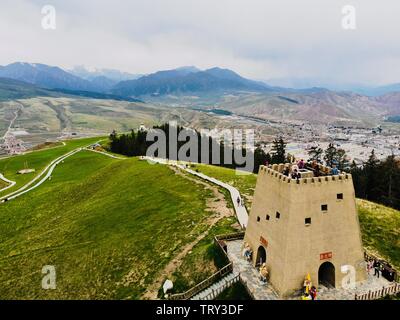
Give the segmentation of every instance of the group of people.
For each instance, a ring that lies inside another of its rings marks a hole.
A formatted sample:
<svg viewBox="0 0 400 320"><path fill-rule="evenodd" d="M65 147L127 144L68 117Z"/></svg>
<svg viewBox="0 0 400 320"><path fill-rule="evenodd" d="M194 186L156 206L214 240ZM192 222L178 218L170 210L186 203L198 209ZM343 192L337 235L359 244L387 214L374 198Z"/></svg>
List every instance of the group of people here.
<svg viewBox="0 0 400 320"><path fill-rule="evenodd" d="M310 274L307 274L303 284L303 291L302 300L316 300L317 295L317 291L316 287L312 285Z"/></svg>
<svg viewBox="0 0 400 320"><path fill-rule="evenodd" d="M383 269L383 265L381 264L379 260L370 258L367 262L367 271L369 275L372 269L373 271L374 269L374 276L376 276L379 278L381 273Z"/></svg>
<svg viewBox="0 0 400 320"><path fill-rule="evenodd" d="M290 165L286 165L283 171L283 175L288 176L289 178L289 176L293 179L300 179L301 177L301 175L297 166L292 166L291 170L289 166Z"/></svg>

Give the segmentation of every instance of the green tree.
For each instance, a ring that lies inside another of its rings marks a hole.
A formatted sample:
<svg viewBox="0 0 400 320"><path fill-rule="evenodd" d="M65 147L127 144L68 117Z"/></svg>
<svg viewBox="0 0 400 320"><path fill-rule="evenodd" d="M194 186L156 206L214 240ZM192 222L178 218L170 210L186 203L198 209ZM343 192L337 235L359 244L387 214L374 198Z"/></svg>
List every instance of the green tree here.
<svg viewBox="0 0 400 320"><path fill-rule="evenodd" d="M271 159L271 163L277 164L282 163L284 163L286 159L285 154L286 156L286 143L281 136L279 139L275 139L273 142L272 150L271 151L272 155Z"/></svg>
<svg viewBox="0 0 400 320"><path fill-rule="evenodd" d="M337 165L338 169L343 171L344 170L348 170L349 168L349 161L346 153L344 149L337 149L336 158L335 160Z"/></svg>
<svg viewBox="0 0 400 320"><path fill-rule="evenodd" d="M321 148L317 146L313 146L308 152L309 159L307 160L311 162L314 161L318 161L316 162L321 163L321 160L323 152L322 148Z"/></svg>
<svg viewBox="0 0 400 320"><path fill-rule="evenodd" d="M365 165L366 185L365 195L367 199L372 200L376 199L378 196L379 192L377 192L379 188L378 185L379 180L378 173L378 169L379 161L376 156L373 148L370 155L368 160Z"/></svg>
<svg viewBox="0 0 400 320"><path fill-rule="evenodd" d="M337 152L337 148L332 144L334 143L330 143L325 151L324 155L324 159L326 163L327 166L332 167L333 167L333 164L337 164L336 163L338 155Z"/></svg>

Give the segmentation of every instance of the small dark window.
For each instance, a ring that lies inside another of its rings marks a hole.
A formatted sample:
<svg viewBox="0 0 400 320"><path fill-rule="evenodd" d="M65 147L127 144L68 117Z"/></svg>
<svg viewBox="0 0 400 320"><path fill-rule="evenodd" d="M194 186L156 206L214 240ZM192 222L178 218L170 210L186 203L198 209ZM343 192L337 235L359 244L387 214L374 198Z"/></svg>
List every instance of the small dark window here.
<svg viewBox="0 0 400 320"><path fill-rule="evenodd" d="M260 217L258 216L257 218L257 222L259 222L260 221Z"/></svg>
<svg viewBox="0 0 400 320"><path fill-rule="evenodd" d="M338 201L339 200L343 200L343 193L338 193L337 196Z"/></svg>
<svg viewBox="0 0 400 320"><path fill-rule="evenodd" d="M270 220L270 216L268 215L266 215L266 220Z"/></svg>
<svg viewBox="0 0 400 320"><path fill-rule="evenodd" d="M276 212L276 218L279 219L280 219L280 213L278 212Z"/></svg>
<svg viewBox="0 0 400 320"><path fill-rule="evenodd" d="M306 225L310 225L311 223L311 218L305 218L305 223Z"/></svg>
<svg viewBox="0 0 400 320"><path fill-rule="evenodd" d="M321 210L324 211L328 211L328 205L324 204L325 205L321 205Z"/></svg>

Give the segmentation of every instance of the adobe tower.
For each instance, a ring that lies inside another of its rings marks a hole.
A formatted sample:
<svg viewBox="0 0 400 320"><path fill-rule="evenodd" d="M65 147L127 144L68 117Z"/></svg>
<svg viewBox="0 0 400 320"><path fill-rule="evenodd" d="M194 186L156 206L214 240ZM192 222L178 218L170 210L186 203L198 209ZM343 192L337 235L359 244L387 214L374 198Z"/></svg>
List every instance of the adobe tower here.
<svg viewBox="0 0 400 320"><path fill-rule="evenodd" d="M320 166L323 176L314 177L312 170L301 169L301 179L292 179L282 174L285 165L281 164L269 167L261 166L259 172L252 206L244 241L248 243L253 251L253 263L257 265L265 261L269 272L269 281L277 292L282 296L288 296L302 287L305 276L309 273L313 284L318 288L319 282L338 288L342 287L342 279L347 275L340 270L342 266L349 265L355 267L356 283L366 279L366 273L363 262L364 258L358 218L356 210L355 195L351 174L330 175L331 168Z"/></svg>

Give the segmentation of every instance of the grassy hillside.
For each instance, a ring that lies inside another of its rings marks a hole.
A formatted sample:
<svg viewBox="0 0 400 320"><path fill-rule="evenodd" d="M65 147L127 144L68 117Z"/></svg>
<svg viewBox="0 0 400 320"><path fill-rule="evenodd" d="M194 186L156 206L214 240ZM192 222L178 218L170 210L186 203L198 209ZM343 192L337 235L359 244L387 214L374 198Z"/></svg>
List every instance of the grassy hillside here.
<svg viewBox="0 0 400 320"><path fill-rule="evenodd" d="M400 271L400 211L364 200L358 199L357 203L362 234L364 246L388 260Z"/></svg>
<svg viewBox="0 0 400 320"><path fill-rule="evenodd" d="M231 185L238 189L239 191L244 197L246 201L246 207L250 208L255 186L256 185L257 175L253 174L237 175L235 171L231 169L217 166L198 164L193 169L212 177L213 177Z"/></svg>
<svg viewBox="0 0 400 320"><path fill-rule="evenodd" d="M34 191L0 206L0 299L56 299L87 298L98 299L109 298L114 299L139 298L147 286L153 282L158 273L185 244L191 241L207 227L205 219L211 214L205 210L205 201L210 195L208 190L176 174L166 166L152 165L136 159L116 160L84 150L68 159L55 170L52 179ZM57 290L41 290L41 270L44 265L55 265L57 272Z"/></svg>
<svg viewBox="0 0 400 320"><path fill-rule="evenodd" d="M3 192L0 192L0 196L7 194L19 188L29 181L49 164L54 159L63 155L76 148L86 146L102 138L97 137L95 138L91 138L71 140L65 141L66 146L58 146L55 148L48 149L38 152L34 151L26 154L2 159L0 157L0 172L8 179L17 182L15 186ZM29 169L34 169L37 171L31 174L21 175L17 173L20 170L25 168L25 164Z"/></svg>

